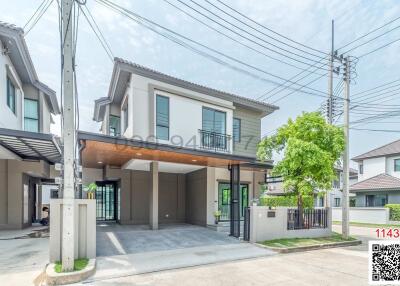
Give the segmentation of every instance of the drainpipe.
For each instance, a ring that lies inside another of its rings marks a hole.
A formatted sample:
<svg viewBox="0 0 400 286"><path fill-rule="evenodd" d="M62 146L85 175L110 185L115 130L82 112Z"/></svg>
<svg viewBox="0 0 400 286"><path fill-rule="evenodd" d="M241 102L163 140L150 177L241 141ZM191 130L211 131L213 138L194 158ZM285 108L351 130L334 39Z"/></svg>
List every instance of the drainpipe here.
<svg viewBox="0 0 400 286"><path fill-rule="evenodd" d="M82 180L83 167L82 164L82 152L86 147L86 140L80 140L79 143L78 156L79 164L82 168L82 171L78 173L81 180ZM79 198L82 199L82 182L79 186Z"/></svg>

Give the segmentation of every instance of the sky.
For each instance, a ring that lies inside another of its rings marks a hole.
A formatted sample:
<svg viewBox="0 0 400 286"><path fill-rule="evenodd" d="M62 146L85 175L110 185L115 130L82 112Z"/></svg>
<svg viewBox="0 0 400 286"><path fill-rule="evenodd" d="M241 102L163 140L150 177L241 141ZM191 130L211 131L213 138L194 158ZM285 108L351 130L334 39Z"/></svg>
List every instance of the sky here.
<svg viewBox="0 0 400 286"><path fill-rule="evenodd" d="M298 42L325 52L329 52L331 43L331 20L335 20L335 47L339 48L360 36L398 17L400 10L400 5L397 0L301 0L222 0L227 4L270 29ZM172 42L103 6L93 0L87 0L86 4L104 35L111 48L113 55L151 68L176 77L250 98L256 99L276 86L272 83L249 76L216 63ZM299 70L253 51L229 39L192 19L163 0L132 1L124 0L112 0L122 6L165 27L237 59L287 80L297 74ZM82 14L79 21L76 62L79 102L79 129L95 132L99 130L100 125L92 120L94 100L107 95L113 64ZM56 90L60 101L60 44L57 4L54 0L46 13L25 37L40 80ZM356 67L357 77L350 87L350 95L398 79L398 68L400 64L400 41L359 60ZM269 99L270 103L282 97L287 96L275 103L280 109L262 120L262 134L270 134L290 118L294 118L304 111L314 111L324 102L324 98L296 91L288 96L291 90L284 90ZM361 130L350 130L350 156L352 157L399 138L400 132L376 132ZM12 1L0 0L1 13L0 20L23 27L43 0ZM400 20L353 44L350 48L384 33L388 33L350 52L350 56L359 56L400 37ZM356 126L360 128L397 130L400 122L395 116L389 120ZM308 86L327 93L328 83L326 76ZM167 0L203 20L208 21L184 6L177 0ZM281 80L244 67L260 77L277 82ZM265 51L269 55L296 65L291 59ZM260 46L247 42L231 33L239 41L259 50ZM59 134L59 117L52 128L52 132ZM195 0L200 4L208 7L215 12L206 0ZM351 120L362 118L366 114L351 114ZM393 99L385 104L400 104L400 99ZM304 79L303 84L319 76L314 75ZM214 28L224 29L211 22L206 22ZM219 3L215 0L210 0L214 5ZM339 81L334 79L334 88Z"/></svg>

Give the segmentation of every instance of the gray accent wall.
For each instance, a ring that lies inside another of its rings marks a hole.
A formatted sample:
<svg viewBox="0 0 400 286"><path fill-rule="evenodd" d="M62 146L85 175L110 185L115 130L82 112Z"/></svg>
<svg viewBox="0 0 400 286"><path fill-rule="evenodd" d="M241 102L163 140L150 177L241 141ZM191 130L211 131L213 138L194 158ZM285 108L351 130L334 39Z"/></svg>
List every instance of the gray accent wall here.
<svg viewBox="0 0 400 286"><path fill-rule="evenodd" d="M207 225L207 168L199 170L186 174L186 221L187 223L205 226Z"/></svg>
<svg viewBox="0 0 400 286"><path fill-rule="evenodd" d="M241 141L233 144L233 154L254 157L256 157L257 145L261 138L261 114L245 108L237 107L233 112L233 117L241 119Z"/></svg>
<svg viewBox="0 0 400 286"><path fill-rule="evenodd" d="M149 224L150 200L150 172L146 171L142 171L122 170L118 168L113 168L105 167L105 180L117 180L120 191L120 224ZM185 189L186 183L184 174L159 173L159 223L181 223L185 222Z"/></svg>
<svg viewBox="0 0 400 286"><path fill-rule="evenodd" d="M398 191L378 191L372 192L374 191L364 192L357 192L355 197L356 201L356 207L365 207L366 205L366 195L388 195L388 204L400 204L400 190Z"/></svg>

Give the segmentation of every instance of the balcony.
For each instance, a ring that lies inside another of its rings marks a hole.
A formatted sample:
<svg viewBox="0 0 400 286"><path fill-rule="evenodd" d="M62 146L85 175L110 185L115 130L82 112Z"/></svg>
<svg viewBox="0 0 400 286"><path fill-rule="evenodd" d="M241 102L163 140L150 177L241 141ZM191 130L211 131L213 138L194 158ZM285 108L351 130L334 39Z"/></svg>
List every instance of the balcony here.
<svg viewBox="0 0 400 286"><path fill-rule="evenodd" d="M199 129L200 137L200 148L217 152L230 152L230 146L231 136L229 135L215 132L203 130Z"/></svg>

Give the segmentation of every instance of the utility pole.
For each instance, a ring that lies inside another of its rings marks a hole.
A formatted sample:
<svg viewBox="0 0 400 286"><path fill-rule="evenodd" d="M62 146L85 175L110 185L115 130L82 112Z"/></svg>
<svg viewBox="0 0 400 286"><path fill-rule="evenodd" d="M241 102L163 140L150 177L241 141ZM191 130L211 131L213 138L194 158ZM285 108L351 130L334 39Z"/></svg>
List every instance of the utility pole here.
<svg viewBox="0 0 400 286"><path fill-rule="evenodd" d="M73 36L74 10L75 0L61 0L62 18L62 52L63 96L63 111L62 115L63 127L62 133L63 153L63 192L62 225L62 271L72 271L74 267L74 238L75 234L74 227L75 180L76 133L75 116L74 68L73 57L74 48L73 41Z"/></svg>
<svg viewBox="0 0 400 286"><path fill-rule="evenodd" d="M350 64L350 60L348 56L344 60L344 108L343 112L344 116L344 127L345 145L345 149L343 153L343 180L342 203L342 235L345 239L349 237L349 115L350 93L350 83L351 77Z"/></svg>
<svg viewBox="0 0 400 286"><path fill-rule="evenodd" d="M329 67L329 71L328 92L329 95L327 109L328 116L328 120L329 124L332 124L333 120L333 73L334 65L333 67L334 61L334 20L332 20L331 39L331 50L329 62L330 63Z"/></svg>

